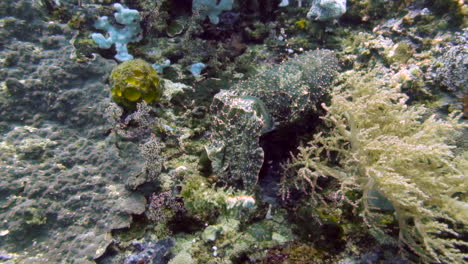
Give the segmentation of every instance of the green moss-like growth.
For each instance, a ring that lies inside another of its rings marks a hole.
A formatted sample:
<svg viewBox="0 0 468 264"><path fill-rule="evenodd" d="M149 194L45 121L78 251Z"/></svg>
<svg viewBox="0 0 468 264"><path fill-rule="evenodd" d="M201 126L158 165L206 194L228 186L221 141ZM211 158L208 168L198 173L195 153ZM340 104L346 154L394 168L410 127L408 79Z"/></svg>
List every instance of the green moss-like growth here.
<svg viewBox="0 0 468 264"><path fill-rule="evenodd" d="M248 221L255 208L255 199L252 197L247 195L243 192L234 191L230 188L218 188L212 187L204 177L197 175L193 175L186 178L182 186L181 195L184 201L184 205L190 215L200 220L207 222L214 222L218 216L226 217L241 218L242 221Z"/></svg>
<svg viewBox="0 0 468 264"><path fill-rule="evenodd" d="M458 157L452 152L453 146L449 145L465 125L458 123L458 118L452 115L445 120L436 120L433 116L429 116L430 110L422 106L409 107L406 103L408 97L385 80L390 78L384 73L361 75L351 71L341 76L345 83L333 89L331 106L326 107L328 112L323 118L332 129L326 134L317 134L308 146L299 148L299 154L287 165L286 176L283 180L284 187L299 186L313 190L312 194L317 201L325 201L316 187L320 187L317 181L320 177L331 177L339 182L338 195L354 191L362 192L362 196L354 201L345 196L341 196L361 210L360 214L373 229L383 234L387 231L381 224L386 224L382 210L389 208L393 209L399 226L399 241L410 253L418 255L423 262L462 263L464 258L458 247L467 243L459 238L451 223L468 224L466 190L468 190L465 167L459 165L468 163L467 156L462 154ZM378 201L380 195L390 203L392 207Z"/></svg>
<svg viewBox="0 0 468 264"><path fill-rule="evenodd" d="M400 42L384 52L385 60L386 58L387 63L391 64L394 63L407 63L410 58L412 57L415 52L412 46L409 44L405 42Z"/></svg>
<svg viewBox="0 0 468 264"><path fill-rule="evenodd" d="M306 29L307 28L309 23L309 21L303 18L298 20L294 23L296 28L302 30Z"/></svg>
<svg viewBox="0 0 468 264"><path fill-rule="evenodd" d="M150 103L157 101L161 98L163 90L162 80L158 75L155 69L148 63L140 59L126 61L120 64L113 69L110 76L112 99L119 104L130 109L135 109L137 103L144 101Z"/></svg>
<svg viewBox="0 0 468 264"><path fill-rule="evenodd" d="M400 11L412 1L408 0L400 0L387 2L387 1L361 0L348 0L347 15L351 17L359 17L362 21L375 22L384 17L390 14L393 14Z"/></svg>
<svg viewBox="0 0 468 264"><path fill-rule="evenodd" d="M181 264L194 263L193 259L192 259L191 255L186 252L182 252L178 254L175 257L169 261L169 264Z"/></svg>
<svg viewBox="0 0 468 264"><path fill-rule="evenodd" d="M199 219L204 220L212 219L218 215L220 210L222 209L226 199L229 196L220 192L216 192L202 176L193 176L185 179L182 188L181 195L184 201L184 206L188 209L189 214Z"/></svg>
<svg viewBox="0 0 468 264"><path fill-rule="evenodd" d="M222 264L245 263L240 261L243 256L247 256L259 259L264 257L267 249L273 247L288 243L295 239L290 226L285 219L287 213L283 210L274 211L271 215L269 219L264 219L248 225L244 228L240 221L232 218L219 217L216 224L207 226L203 231L192 234L187 234L179 235L173 253L177 256L169 263L211 263ZM181 262L190 259L194 260L190 262Z"/></svg>

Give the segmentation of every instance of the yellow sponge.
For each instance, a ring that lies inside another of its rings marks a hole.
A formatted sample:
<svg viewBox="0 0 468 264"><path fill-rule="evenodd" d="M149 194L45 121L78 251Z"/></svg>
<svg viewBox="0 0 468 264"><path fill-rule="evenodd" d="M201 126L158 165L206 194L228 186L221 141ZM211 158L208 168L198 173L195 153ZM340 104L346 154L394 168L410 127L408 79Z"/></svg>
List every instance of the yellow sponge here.
<svg viewBox="0 0 468 264"><path fill-rule="evenodd" d="M141 59L136 59L134 60L129 60L122 63L117 66L112 70L110 78L111 88L111 94L114 101L123 106L129 108L134 109L137 103L143 101L149 103L157 101L161 98L163 90L162 80L158 75L155 69L147 62Z"/></svg>

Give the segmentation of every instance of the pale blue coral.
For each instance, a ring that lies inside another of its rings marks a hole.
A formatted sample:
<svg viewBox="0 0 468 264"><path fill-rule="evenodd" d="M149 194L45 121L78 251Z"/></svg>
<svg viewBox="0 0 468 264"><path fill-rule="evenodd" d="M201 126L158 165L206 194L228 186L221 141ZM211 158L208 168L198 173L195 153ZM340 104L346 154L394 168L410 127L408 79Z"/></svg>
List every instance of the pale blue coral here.
<svg viewBox="0 0 468 264"><path fill-rule="evenodd" d="M115 43L117 53L114 57L120 61L124 61L133 59L132 55L128 53L127 43L141 40L142 36L142 31L139 23L141 19L138 11L124 7L120 4L116 3L112 6L118 11L113 15L119 24L124 25L124 27L115 26L111 25L107 16L100 17L94 24L95 28L107 31L109 36L107 38L100 33L95 33L91 34L91 37L100 48L110 48Z"/></svg>
<svg viewBox="0 0 468 264"><path fill-rule="evenodd" d="M224 11L228 11L232 9L233 5L233 0L219 0L221 1L213 0L193 0L192 6L192 10L195 12L199 12L202 16L208 16L210 22L214 24L218 24L219 22L219 18L218 16Z"/></svg>
<svg viewBox="0 0 468 264"><path fill-rule="evenodd" d="M312 5L307 15L308 18L313 18L317 20L330 20L338 18L343 15L346 11L346 0L313 0Z"/></svg>

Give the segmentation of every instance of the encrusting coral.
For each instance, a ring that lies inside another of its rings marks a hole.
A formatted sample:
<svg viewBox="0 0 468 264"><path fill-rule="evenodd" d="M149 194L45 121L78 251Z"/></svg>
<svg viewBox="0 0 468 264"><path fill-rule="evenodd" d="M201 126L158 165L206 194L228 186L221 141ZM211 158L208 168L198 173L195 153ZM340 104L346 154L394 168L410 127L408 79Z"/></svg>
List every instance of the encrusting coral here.
<svg viewBox="0 0 468 264"><path fill-rule="evenodd" d="M331 102L323 119L330 128L329 132L316 134L306 147L300 147L299 152L285 167L285 173L282 183L283 194L287 196L292 186L310 192L316 202L324 201L320 194L319 177L330 177L339 182L339 189L335 191L337 196L356 206L364 220L374 232L382 235L386 232L379 225L379 220L383 210L393 209L399 228L399 241L403 252L410 253L406 256L416 254L425 263L433 262L462 263L465 256L460 250L461 245L466 246L455 230L458 225L468 225L466 192L467 188L466 167L461 166L468 163L466 151L458 155L453 154L455 147L450 144L465 125L459 121L459 115L451 113L446 120L437 120L425 106L408 106L407 102L408 97L399 91L398 85L393 85L388 81L385 73L372 72L365 75L351 71L342 74L340 79L345 81L334 89ZM382 198L391 203L390 207L380 204ZM357 192L363 195L358 199L350 197Z"/></svg>

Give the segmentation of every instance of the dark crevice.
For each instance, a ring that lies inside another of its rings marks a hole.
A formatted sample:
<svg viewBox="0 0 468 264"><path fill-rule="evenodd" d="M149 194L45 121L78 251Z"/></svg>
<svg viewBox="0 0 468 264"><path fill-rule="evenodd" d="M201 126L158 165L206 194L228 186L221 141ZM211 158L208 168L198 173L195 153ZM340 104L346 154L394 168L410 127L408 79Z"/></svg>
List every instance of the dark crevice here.
<svg viewBox="0 0 468 264"><path fill-rule="evenodd" d="M303 118L293 123L263 135L260 139L260 144L264 151L264 162L259 175L259 184L261 188L261 196L263 201L272 204L277 204L278 193L278 189L282 171L281 166L291 158L291 154L296 154L298 145L304 144L311 139L321 121L318 114L305 114Z"/></svg>

